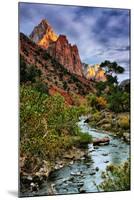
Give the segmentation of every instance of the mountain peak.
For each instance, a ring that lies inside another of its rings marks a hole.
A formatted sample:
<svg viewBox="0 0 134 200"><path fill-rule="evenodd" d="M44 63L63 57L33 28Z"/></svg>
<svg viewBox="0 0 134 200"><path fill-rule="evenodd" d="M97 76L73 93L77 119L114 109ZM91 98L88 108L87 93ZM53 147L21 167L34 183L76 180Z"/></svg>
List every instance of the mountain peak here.
<svg viewBox="0 0 134 200"><path fill-rule="evenodd" d="M54 32L52 28L46 19L42 19L40 23L35 27L30 35L30 38L36 43L40 45L46 49L47 49L50 43L56 41L58 37L55 32Z"/></svg>
<svg viewBox="0 0 134 200"><path fill-rule="evenodd" d="M44 31L48 29L52 29L52 28L48 21L46 20L48 19L42 19L38 25L37 27L43 27L41 28L45 30Z"/></svg>
<svg viewBox="0 0 134 200"><path fill-rule="evenodd" d="M40 23L41 24L49 25L49 24L47 20L48 19L42 19Z"/></svg>
<svg viewBox="0 0 134 200"><path fill-rule="evenodd" d="M46 49L53 58L57 59L60 64L64 65L64 67L68 69L71 73L78 74L76 75L82 76L82 64L80 58L78 49L76 45L71 45L68 40L66 36L67 35L59 35L59 36L54 32L52 27L50 25L46 19L44 19L35 27L30 35L30 38L37 44L42 47Z"/></svg>

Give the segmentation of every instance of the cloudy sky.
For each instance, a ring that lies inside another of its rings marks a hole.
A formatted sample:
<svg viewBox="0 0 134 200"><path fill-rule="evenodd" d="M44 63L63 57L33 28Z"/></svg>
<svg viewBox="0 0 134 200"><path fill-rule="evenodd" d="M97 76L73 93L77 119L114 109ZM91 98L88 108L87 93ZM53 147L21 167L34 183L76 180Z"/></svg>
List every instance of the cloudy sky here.
<svg viewBox="0 0 134 200"><path fill-rule="evenodd" d="M129 14L129 10L125 9L96 8L90 7L84 7L52 5L40 4L24 3L20 3L19 6L20 31L28 35L32 32L33 29L43 18L48 20L48 21L54 30L57 34L65 34L68 38L69 42L73 44L77 44L82 62L90 64L100 63L105 60L115 61L125 68L125 73L119 76L119 80L129 78L129 60L130 46L129 29L130 23Z"/></svg>

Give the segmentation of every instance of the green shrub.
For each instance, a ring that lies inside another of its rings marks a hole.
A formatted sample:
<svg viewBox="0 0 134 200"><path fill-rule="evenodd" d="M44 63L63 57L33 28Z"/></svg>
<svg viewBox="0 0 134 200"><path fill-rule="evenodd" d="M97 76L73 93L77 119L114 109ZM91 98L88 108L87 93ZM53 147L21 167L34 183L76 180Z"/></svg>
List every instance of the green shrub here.
<svg viewBox="0 0 134 200"><path fill-rule="evenodd" d="M108 97L108 105L109 109L117 113L121 112L125 112L130 110L130 94L129 94L125 92L121 91L117 88L118 89L114 89Z"/></svg>
<svg viewBox="0 0 134 200"><path fill-rule="evenodd" d="M97 122L101 119L101 112L97 111L93 114L93 120Z"/></svg>
<svg viewBox="0 0 134 200"><path fill-rule="evenodd" d="M23 57L21 55L20 60L20 82L23 83L27 83L25 82L29 81L33 83L35 83L38 78L41 77L42 73L40 69L39 69L35 66L34 65L30 65L26 64Z"/></svg>
<svg viewBox="0 0 134 200"><path fill-rule="evenodd" d="M88 103L89 106L93 108L96 108L96 95L91 93L92 94L90 94L86 96Z"/></svg>
<svg viewBox="0 0 134 200"><path fill-rule="evenodd" d="M42 55L43 59L47 60L51 58L51 56L46 52Z"/></svg>
<svg viewBox="0 0 134 200"><path fill-rule="evenodd" d="M63 83L63 86L64 90L67 90L68 86L68 84L65 80Z"/></svg>
<svg viewBox="0 0 134 200"><path fill-rule="evenodd" d="M80 131L77 124L80 115L84 113L84 107L71 107L66 105L62 96L58 94L54 96L49 96L44 93L37 91L37 87L21 85L20 90L20 150L21 154L27 155L31 155L33 157L39 157L43 159L53 160L62 155L65 150L69 148L73 145L75 145L75 141L73 138L76 136L80 138L79 142L84 141L90 137L83 135L80 137Z"/></svg>
<svg viewBox="0 0 134 200"><path fill-rule="evenodd" d="M86 143L91 143L92 141L92 136L87 133L80 133L78 134L80 143L84 144L84 143L88 144Z"/></svg>
<svg viewBox="0 0 134 200"><path fill-rule="evenodd" d="M119 166L113 165L111 165L107 166L106 172L103 172L102 174L102 178L104 178L104 180L99 186L99 188L103 190L104 191L117 191L130 190L130 164L128 161L123 164Z"/></svg>
<svg viewBox="0 0 134 200"><path fill-rule="evenodd" d="M47 84L40 81L38 81L37 83L36 81L35 87L38 92L49 94L48 84L47 86Z"/></svg>

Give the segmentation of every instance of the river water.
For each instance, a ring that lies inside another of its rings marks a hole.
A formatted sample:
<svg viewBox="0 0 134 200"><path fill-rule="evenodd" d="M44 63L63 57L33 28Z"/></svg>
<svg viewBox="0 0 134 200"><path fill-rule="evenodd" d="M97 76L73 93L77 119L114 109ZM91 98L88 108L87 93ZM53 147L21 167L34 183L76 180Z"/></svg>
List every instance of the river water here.
<svg viewBox="0 0 134 200"><path fill-rule="evenodd" d="M90 134L94 138L103 138L108 136L110 139L110 141L109 145L97 146L93 147L92 145L89 145L89 154L91 156L87 159L82 159L60 169L52 173L48 180L42 186L42 187L38 192L34 193L29 193L29 192L22 195L23 196L30 196L56 194L71 194L85 192L98 192L96 185L99 185L103 180L101 176L103 170L104 171L105 170L107 165L110 164L120 164L127 160L129 157L130 151L129 153L130 147L130 146L120 139L114 137L110 134L103 133L94 129L93 129L86 123L84 123L85 119L84 117L81 117L80 122L79 120L78 124L82 132L85 132Z"/></svg>

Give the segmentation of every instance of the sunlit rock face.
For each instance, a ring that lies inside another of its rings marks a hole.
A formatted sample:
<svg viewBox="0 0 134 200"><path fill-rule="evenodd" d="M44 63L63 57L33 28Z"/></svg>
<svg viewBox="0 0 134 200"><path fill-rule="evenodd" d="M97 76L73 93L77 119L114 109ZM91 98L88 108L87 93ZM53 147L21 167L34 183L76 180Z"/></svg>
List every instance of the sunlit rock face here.
<svg viewBox="0 0 134 200"><path fill-rule="evenodd" d="M88 66L90 67L88 68L86 77L91 80L94 80L96 73L95 69L93 68L95 67L90 66L92 67Z"/></svg>
<svg viewBox="0 0 134 200"><path fill-rule="evenodd" d="M96 81L101 81L105 82L106 80L105 71L103 69L99 69L97 73L96 74L96 78L95 76Z"/></svg>
<svg viewBox="0 0 134 200"><path fill-rule="evenodd" d="M76 74L80 76L82 76L82 65L79 54L78 49L76 45L71 45L68 41L67 37L64 35L59 35L57 41L49 45L48 51L52 57L54 57L58 60L60 64L64 65L70 72Z"/></svg>
<svg viewBox="0 0 134 200"><path fill-rule="evenodd" d="M86 76L86 78L90 80L101 81L106 81L105 71L101 68L100 68L99 64L94 64L96 65L88 65Z"/></svg>
<svg viewBox="0 0 134 200"><path fill-rule="evenodd" d="M48 20L43 19L38 25L38 26L35 27L30 35L30 38L36 43L40 45L46 49L48 48L50 43L53 42L55 42L56 41L58 37L55 32L54 32L52 28L47 21Z"/></svg>
<svg viewBox="0 0 134 200"><path fill-rule="evenodd" d="M46 49L47 49L48 53L54 58L61 64L64 65L65 68L72 73L76 74L80 76L83 76L81 59L80 58L78 49L76 45L71 45L65 35L61 35L57 36L47 21L48 20L42 20L40 24L34 28L31 34L30 33L30 38L36 43Z"/></svg>

